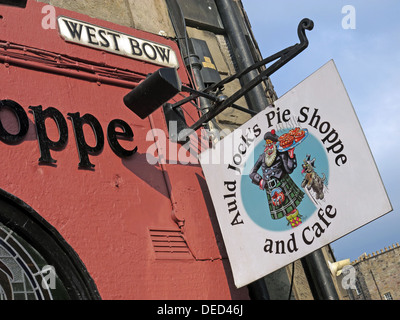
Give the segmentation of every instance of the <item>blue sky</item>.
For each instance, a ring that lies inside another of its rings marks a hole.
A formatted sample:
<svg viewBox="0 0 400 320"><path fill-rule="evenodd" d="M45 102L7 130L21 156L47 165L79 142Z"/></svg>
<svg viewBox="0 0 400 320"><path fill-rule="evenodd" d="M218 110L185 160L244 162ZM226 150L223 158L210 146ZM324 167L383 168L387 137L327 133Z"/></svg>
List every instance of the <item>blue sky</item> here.
<svg viewBox="0 0 400 320"><path fill-rule="evenodd" d="M306 50L270 77L277 93L280 97L330 60L334 60L345 85L371 149L394 210L390 213L353 232L331 244L337 260L348 259L354 260L364 253L371 253L400 242L400 171L398 162L400 157L400 0L394 0L285 0L281 1L259 0L242 0L252 26L253 31L263 56L267 57L287 47L299 42L297 35L297 24L304 18L312 19L315 25L314 30L307 33L310 44ZM344 29L341 21L348 18L348 12L342 14L342 8L350 4L355 10L355 29Z"/></svg>

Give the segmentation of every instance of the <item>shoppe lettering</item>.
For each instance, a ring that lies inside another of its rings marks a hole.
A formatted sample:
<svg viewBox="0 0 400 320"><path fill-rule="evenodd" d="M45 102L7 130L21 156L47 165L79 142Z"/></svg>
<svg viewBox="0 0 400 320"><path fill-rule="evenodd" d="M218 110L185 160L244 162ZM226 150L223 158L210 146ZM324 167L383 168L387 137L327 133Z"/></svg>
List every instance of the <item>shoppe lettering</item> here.
<svg viewBox="0 0 400 320"><path fill-rule="evenodd" d="M66 147L68 140L68 127L65 118L61 112L55 108L51 107L45 109L41 106L30 106L29 109L33 112L35 123L38 142L41 155L39 159L40 164L54 165L57 161L51 156L51 151L58 151L62 150ZM79 112L74 113L67 113L72 123L79 157L79 168L92 169L96 166L90 162L89 155L96 156L103 150L105 143L105 137L102 127L97 118L90 114L86 114L81 116ZM19 124L19 131L16 133L10 133L4 127L0 117L0 140L7 144L14 145L23 142L29 128L29 120L27 114L20 104L11 100L0 100L0 110L4 108L12 111ZM120 144L119 140L124 140L133 141L134 135L132 129L125 121L118 119L114 119L109 124L107 128L107 140L110 147L115 154L123 159L131 156L137 152L137 147L131 150L127 150ZM53 120L57 126L59 137L57 141L53 141L48 137L46 123L47 118ZM83 128L85 124L90 126L95 137L96 145L92 146L87 143Z"/></svg>
<svg viewBox="0 0 400 320"><path fill-rule="evenodd" d="M309 107L303 107L300 111L300 116L297 117L297 122L306 124L310 127L315 128L324 137L320 140L326 147L327 152L333 154L335 157L335 163L338 167L347 163L347 157L344 151L345 147L338 133L329 121L323 121L319 113L319 109L314 108L312 112ZM268 128L273 126L291 121L291 111L288 109L281 111L279 107L277 110L269 112L266 115L268 123Z"/></svg>
<svg viewBox="0 0 400 320"><path fill-rule="evenodd" d="M333 220L337 215L337 209L331 205L327 205L324 209L320 208L318 212L318 221L313 224L312 226L308 226L303 229L301 233L301 239L304 244L308 246L313 244L315 240L321 237L327 230L331 225ZM264 244L264 252L277 255L288 254L296 252L299 250L298 245L298 241L295 233L292 233L288 239L283 239L275 240L267 238Z"/></svg>

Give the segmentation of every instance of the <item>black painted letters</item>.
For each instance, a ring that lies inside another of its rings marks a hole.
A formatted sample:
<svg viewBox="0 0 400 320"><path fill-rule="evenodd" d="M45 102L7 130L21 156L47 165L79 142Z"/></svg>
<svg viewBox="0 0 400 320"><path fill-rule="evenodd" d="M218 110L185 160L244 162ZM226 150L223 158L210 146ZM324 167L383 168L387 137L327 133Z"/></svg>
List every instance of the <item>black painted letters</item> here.
<svg viewBox="0 0 400 320"><path fill-rule="evenodd" d="M137 152L138 148L136 147L132 150L127 150L122 147L118 141L118 139L132 141L134 136L133 132L129 125L122 120L116 119L111 121L108 127L107 132L108 141L111 148L115 154L122 158L130 157ZM123 129L123 132L117 132L115 128L119 128Z"/></svg>
<svg viewBox="0 0 400 320"><path fill-rule="evenodd" d="M32 110L35 118L37 136L39 144L41 155L39 162L43 164L55 164L57 161L51 157L50 150L58 151L63 149L66 145L68 140L68 130L67 125L65 119L61 113L56 109L52 107L47 108L46 110L42 110L42 106L32 107L32 106L28 109ZM59 130L59 140L55 142L49 139L47 134L45 122L46 118L50 118L55 121Z"/></svg>
<svg viewBox="0 0 400 320"><path fill-rule="evenodd" d="M85 114L84 116L80 117L79 111L78 113L67 113L71 118L73 124L78 151L80 160L79 167L82 168L86 168L90 169L96 167L90 161L88 155L97 155L103 150L104 144L104 135L100 124L98 120L93 116L89 114ZM96 145L93 147L88 145L85 139L83 128L84 123L90 125L94 133L96 140Z"/></svg>
<svg viewBox="0 0 400 320"><path fill-rule="evenodd" d="M0 140L8 144L16 144L21 143L28 131L29 127L29 121L27 116L23 108L17 103L11 100L2 100L0 103L0 111L4 108L11 110L15 115L18 121L19 125L19 132L15 134L12 134L6 131L0 119Z"/></svg>
<svg viewBox="0 0 400 320"><path fill-rule="evenodd" d="M58 161L52 157L51 151L61 151L67 146L68 140L68 128L66 120L60 111L55 108L51 107L44 110L42 106L30 106L29 109L33 113L36 126L36 131L40 152L39 163L43 165L55 165ZM92 169L96 166L90 162L89 155L97 155L102 152L105 142L104 132L98 119L89 113L82 116L78 113L67 113L71 119L80 161L79 168L88 169ZM16 102L11 100L0 100L0 111L4 108L8 109L13 112L19 125L19 131L15 134L7 131L4 127L0 116L0 140L9 145L22 143L29 129L29 120L27 115L23 108ZM133 141L134 134L131 128L125 121L118 119L114 119L109 124L107 130L107 136L110 147L116 155L122 158L126 158L135 154L139 148L136 147L131 150L127 150L122 147L118 140L126 140ZM50 139L47 132L46 123L47 118L53 120L57 126L59 138L56 142ZM85 124L89 125L93 131L96 141L95 146L90 146L86 141L83 128ZM122 132L115 129L120 128Z"/></svg>

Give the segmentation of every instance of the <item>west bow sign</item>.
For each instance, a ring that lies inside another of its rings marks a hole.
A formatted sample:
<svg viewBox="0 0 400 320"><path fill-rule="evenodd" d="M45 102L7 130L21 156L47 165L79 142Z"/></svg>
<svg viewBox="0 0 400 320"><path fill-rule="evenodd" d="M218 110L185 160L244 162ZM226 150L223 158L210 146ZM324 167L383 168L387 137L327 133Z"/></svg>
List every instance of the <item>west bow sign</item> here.
<svg viewBox="0 0 400 320"><path fill-rule="evenodd" d="M144 61L163 66L179 68L178 59L176 53L168 46L151 41L138 38L116 31L101 27L78 20L60 16L58 20L59 31L62 38L66 41L76 43L82 45L91 47L127 57Z"/></svg>
<svg viewBox="0 0 400 320"><path fill-rule="evenodd" d="M274 106L267 108L217 144L215 148L207 150L200 155L200 160L214 204L232 268L236 287L242 287L330 243L392 210L391 205L361 127L333 61L331 61L275 102Z"/></svg>

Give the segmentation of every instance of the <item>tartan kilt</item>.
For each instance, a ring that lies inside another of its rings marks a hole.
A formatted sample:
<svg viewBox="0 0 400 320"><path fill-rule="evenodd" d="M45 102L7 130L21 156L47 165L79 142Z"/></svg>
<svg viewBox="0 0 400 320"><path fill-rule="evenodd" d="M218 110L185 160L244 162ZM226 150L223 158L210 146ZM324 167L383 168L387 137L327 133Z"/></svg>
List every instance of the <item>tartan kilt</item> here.
<svg viewBox="0 0 400 320"><path fill-rule="evenodd" d="M303 199L305 194L295 183L288 174L286 174L280 178L282 179L275 179L271 182L270 180L266 186L266 191L269 207L270 212L272 219L277 220L282 218L294 210L299 206ZM278 205L273 203L272 195L272 191L276 190L281 189L284 196L284 201Z"/></svg>

